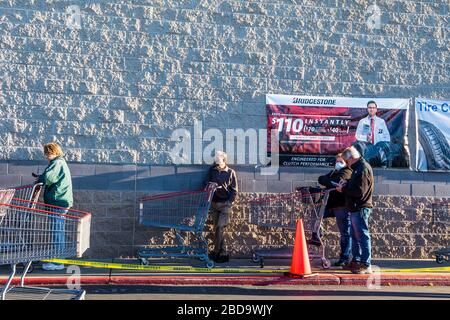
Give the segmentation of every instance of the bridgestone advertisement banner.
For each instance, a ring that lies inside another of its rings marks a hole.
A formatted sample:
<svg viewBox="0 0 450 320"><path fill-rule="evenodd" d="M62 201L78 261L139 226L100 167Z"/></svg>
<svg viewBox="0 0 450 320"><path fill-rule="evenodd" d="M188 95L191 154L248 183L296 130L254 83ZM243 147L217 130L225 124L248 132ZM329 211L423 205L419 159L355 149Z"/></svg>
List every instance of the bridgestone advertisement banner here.
<svg viewBox="0 0 450 320"><path fill-rule="evenodd" d="M444 101L416 98L415 107L417 152L416 160L417 170L422 171L450 171L450 100Z"/></svg>
<svg viewBox="0 0 450 320"><path fill-rule="evenodd" d="M271 144L270 133L273 128L279 132L279 162L281 166L330 166L334 165L336 154L341 152L347 147L354 145L370 163L374 167L410 167L409 151L407 147L407 127L409 99L377 99L333 97L298 96L278 95L271 94L266 96L266 104L268 127L268 152L270 156ZM368 105L371 100L375 101Z"/></svg>

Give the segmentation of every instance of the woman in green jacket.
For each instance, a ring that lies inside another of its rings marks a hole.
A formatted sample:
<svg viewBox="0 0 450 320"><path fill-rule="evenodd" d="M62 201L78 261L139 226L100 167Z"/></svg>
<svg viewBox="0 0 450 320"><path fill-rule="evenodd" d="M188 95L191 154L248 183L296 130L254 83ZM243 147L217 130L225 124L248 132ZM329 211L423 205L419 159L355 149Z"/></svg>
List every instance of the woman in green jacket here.
<svg viewBox="0 0 450 320"><path fill-rule="evenodd" d="M49 160L49 164L42 174L37 178L37 182L40 182L44 184L44 203L50 205L61 207L66 209L54 209L55 213L60 214L66 214L73 203L72 184L70 172L66 162L63 157L64 155L60 146L55 143L49 143L44 146L44 155ZM56 250L63 253L65 249L65 236L64 232L65 224L64 216L55 215L50 217L49 222L54 225L54 236L53 240L56 245ZM44 270L60 270L64 269L64 264L46 263L42 265Z"/></svg>

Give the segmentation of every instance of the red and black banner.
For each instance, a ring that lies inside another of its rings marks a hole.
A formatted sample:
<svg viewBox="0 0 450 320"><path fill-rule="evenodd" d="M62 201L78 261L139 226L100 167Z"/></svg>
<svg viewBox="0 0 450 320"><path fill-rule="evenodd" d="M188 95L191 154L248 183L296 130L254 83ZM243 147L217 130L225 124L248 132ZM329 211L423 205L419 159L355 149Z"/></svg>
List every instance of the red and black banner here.
<svg viewBox="0 0 450 320"><path fill-rule="evenodd" d="M358 148L365 158L375 167L409 167L409 153L405 145L407 126L408 99L372 99L294 96L274 95L267 95L266 100L268 135L273 128L278 131L280 163L281 166L334 166L335 156L346 148L352 145ZM270 150L270 139L268 139L268 150ZM375 101L368 106L367 105L369 101ZM374 111L369 115L369 108Z"/></svg>

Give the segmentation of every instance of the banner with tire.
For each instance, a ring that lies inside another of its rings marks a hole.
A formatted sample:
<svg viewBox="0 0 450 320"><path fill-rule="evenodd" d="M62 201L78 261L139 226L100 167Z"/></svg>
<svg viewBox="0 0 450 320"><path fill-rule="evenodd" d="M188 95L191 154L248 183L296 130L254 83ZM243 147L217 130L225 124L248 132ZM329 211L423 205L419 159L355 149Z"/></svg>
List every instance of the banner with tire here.
<svg viewBox="0 0 450 320"><path fill-rule="evenodd" d="M272 128L279 132L279 162L281 166L334 166L335 156L349 146L355 146L373 167L385 167L410 168L410 156L407 141L409 99L393 99L299 96L266 94L267 127L269 136ZM270 156L271 140L268 135L268 152Z"/></svg>
<svg viewBox="0 0 450 320"><path fill-rule="evenodd" d="M415 98L416 133L417 149L416 160L416 166L418 171L450 171L450 100L436 100L420 98Z"/></svg>

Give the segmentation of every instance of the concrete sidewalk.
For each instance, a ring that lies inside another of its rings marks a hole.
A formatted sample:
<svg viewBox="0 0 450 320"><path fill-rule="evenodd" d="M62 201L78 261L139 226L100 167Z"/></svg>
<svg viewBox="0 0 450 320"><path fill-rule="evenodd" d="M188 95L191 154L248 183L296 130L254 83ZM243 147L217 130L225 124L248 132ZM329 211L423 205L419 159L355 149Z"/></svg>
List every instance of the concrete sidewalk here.
<svg viewBox="0 0 450 320"><path fill-rule="evenodd" d="M374 260L373 265L381 268L381 272L370 275L356 275L342 269L333 267L327 270L322 269L313 265L313 275L302 278L290 276L283 273L197 273L155 272L92 268L80 267L81 274L80 283L98 285L114 284L127 285L131 284L138 285L253 285L257 286L278 285L354 285L365 286L369 283L384 286L450 286L450 272L422 272L420 269L449 267L449 264L438 265L434 260ZM73 269L51 272L42 270L39 263L26 278L26 284L33 285L63 285L74 280ZM218 268L240 268L260 270L259 266L246 259L233 259L228 263L218 265ZM192 264L193 267L203 267L202 263L198 261L185 260L154 260L151 264L178 266ZM266 260L265 270L275 269L289 270L289 260ZM5 283L9 271L8 267L2 266L0 270L0 284ZM128 263L137 264L137 260L111 259L100 262ZM15 277L15 283L19 282L19 277ZM388 268L391 272L382 272ZM409 272L402 272L407 268Z"/></svg>

